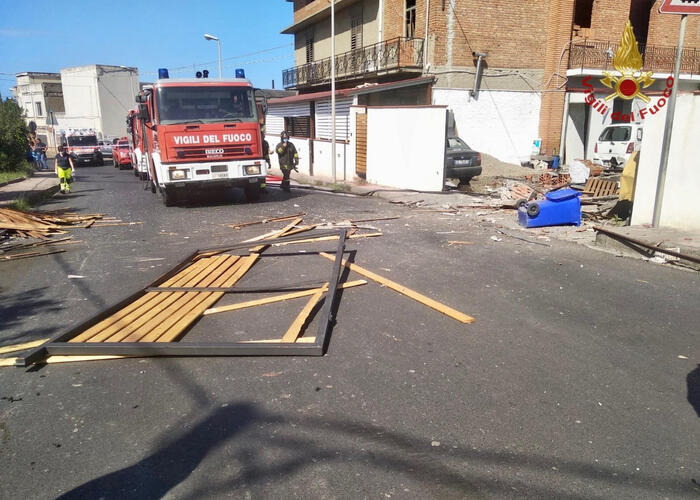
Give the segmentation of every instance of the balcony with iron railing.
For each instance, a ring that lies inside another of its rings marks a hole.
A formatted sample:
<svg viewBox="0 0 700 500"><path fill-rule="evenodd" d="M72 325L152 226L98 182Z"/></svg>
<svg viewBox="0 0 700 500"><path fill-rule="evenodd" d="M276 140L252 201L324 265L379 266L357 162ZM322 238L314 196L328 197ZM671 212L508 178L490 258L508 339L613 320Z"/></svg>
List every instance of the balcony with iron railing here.
<svg viewBox="0 0 700 500"><path fill-rule="evenodd" d="M357 79L392 72L421 73L423 68L423 39L413 38L396 38L391 40L380 42L376 44L336 55L335 64L336 80L340 81ZM283 86L288 89L293 88L302 88L329 83L331 76L331 57L288 69L283 71Z"/></svg>
<svg viewBox="0 0 700 500"><path fill-rule="evenodd" d="M572 43L569 60L569 69L592 70L614 70L613 61L614 55L620 43L604 41L583 40ZM642 71L650 71L656 73L673 73L678 48L659 46L642 43L637 43L643 62ZM684 48L681 57L681 74L700 75L700 49L692 48Z"/></svg>

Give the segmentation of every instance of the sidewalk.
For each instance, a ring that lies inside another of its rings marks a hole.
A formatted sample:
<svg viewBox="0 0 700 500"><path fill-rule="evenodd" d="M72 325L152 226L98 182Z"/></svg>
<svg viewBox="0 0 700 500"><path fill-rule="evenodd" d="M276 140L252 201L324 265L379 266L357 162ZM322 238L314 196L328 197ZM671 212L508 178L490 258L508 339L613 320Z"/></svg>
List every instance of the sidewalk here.
<svg viewBox="0 0 700 500"><path fill-rule="evenodd" d="M568 241L603 250L618 255L651 260L656 263L675 262L679 261L674 256L652 250L629 239L655 247L670 250L690 257L694 260L700 260L700 231L683 231L671 228L654 228L643 226L606 226L601 223L584 222L581 227L569 226L555 226L529 230L518 225L517 211L485 207L484 196L456 191L448 191L441 193L414 192L360 182L340 181L333 185L332 179L292 172L292 185L307 185L320 190L333 191L340 190L362 196L370 195L381 198L393 203L399 203L427 208L450 210L454 208L473 211L475 215L485 222L491 223L514 234L518 233L531 239L544 239L553 238ZM700 263L682 259L682 265L700 271ZM278 169L272 169L270 174L282 176ZM594 227L602 227L606 232L594 231ZM498 237L509 237L498 234Z"/></svg>
<svg viewBox="0 0 700 500"><path fill-rule="evenodd" d="M58 189L58 182L53 169L43 171L36 171L33 176L22 181L9 184L0 188L0 206L5 206L19 199L24 199L31 203L39 200L43 197L55 193Z"/></svg>

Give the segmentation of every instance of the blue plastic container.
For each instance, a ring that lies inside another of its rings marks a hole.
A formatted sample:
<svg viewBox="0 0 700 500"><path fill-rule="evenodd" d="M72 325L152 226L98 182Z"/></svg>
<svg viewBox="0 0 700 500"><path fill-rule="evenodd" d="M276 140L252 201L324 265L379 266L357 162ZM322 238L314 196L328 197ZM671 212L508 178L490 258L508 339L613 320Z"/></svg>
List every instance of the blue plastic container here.
<svg viewBox="0 0 700 500"><path fill-rule="evenodd" d="M529 202L518 209L518 219L520 225L528 228L561 225L573 225L580 226L581 222L581 209L580 200L581 192L568 188L550 192L545 195L545 200Z"/></svg>
<svg viewBox="0 0 700 500"><path fill-rule="evenodd" d="M554 155L552 160L550 169L559 169L560 165L560 157L556 155Z"/></svg>

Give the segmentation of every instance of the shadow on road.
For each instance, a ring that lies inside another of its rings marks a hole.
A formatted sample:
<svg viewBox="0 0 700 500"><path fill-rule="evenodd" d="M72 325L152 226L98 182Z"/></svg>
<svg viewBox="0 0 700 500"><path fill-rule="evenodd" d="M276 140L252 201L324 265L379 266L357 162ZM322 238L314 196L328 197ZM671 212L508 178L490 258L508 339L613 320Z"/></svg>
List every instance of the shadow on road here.
<svg viewBox="0 0 700 500"><path fill-rule="evenodd" d="M232 401L213 410L183 433L164 437L151 454L134 464L85 483L58 498L69 499L87 498L152 499L161 498L197 470L208 455L222 448L227 460L220 468L237 468L232 477L222 480L208 476L206 484L189 492L184 498L215 498L258 486L263 488L297 474L308 472L310 468L352 464L398 481L397 476L421 483L436 493L451 496L511 495L516 491L524 497L551 498L590 498L590 495L574 494L575 488L564 490L551 480L552 469L568 479L562 483L596 484L602 488L615 486L645 490L651 493L689 495L695 491L691 481L684 483L677 478L650 477L603 465L531 454L450 446L432 447L428 438L398 432L369 423L353 421L344 417L307 417L277 415L264 412L253 403ZM525 473L538 479L525 479ZM239 437L240 444L231 441Z"/></svg>
<svg viewBox="0 0 700 500"><path fill-rule="evenodd" d="M43 299L47 288L45 287L28 290L11 296L0 294L0 321L1 329L6 331L24 323L26 317L38 315L49 317L60 310L55 300ZM48 336L54 332L54 328L47 327L38 329L34 328L30 333L25 332L10 336L0 336L0 343L5 346L19 341L24 342Z"/></svg>

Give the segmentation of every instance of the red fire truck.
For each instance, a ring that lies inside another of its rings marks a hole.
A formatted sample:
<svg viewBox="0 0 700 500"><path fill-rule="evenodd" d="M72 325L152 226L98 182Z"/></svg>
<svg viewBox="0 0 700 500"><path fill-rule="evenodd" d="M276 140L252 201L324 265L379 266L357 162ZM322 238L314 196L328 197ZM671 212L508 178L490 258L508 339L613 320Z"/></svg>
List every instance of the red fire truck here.
<svg viewBox="0 0 700 500"><path fill-rule="evenodd" d="M258 106L256 105L255 90L248 79L242 78L222 80L194 79L170 79L166 77L157 80L151 88L145 89L137 95L138 117L144 129L140 162L146 163L152 191L160 193L166 206L172 205L183 195L199 188L210 188L218 186L242 187L249 202L258 199L266 174L266 165L263 159ZM266 107L263 100L262 109Z"/></svg>
<svg viewBox="0 0 700 500"><path fill-rule="evenodd" d="M132 109L127 116L126 120L129 145L129 153L134 174L144 180L148 180L148 171L146 163L143 159L143 133L142 135L143 125L138 116L138 109Z"/></svg>

